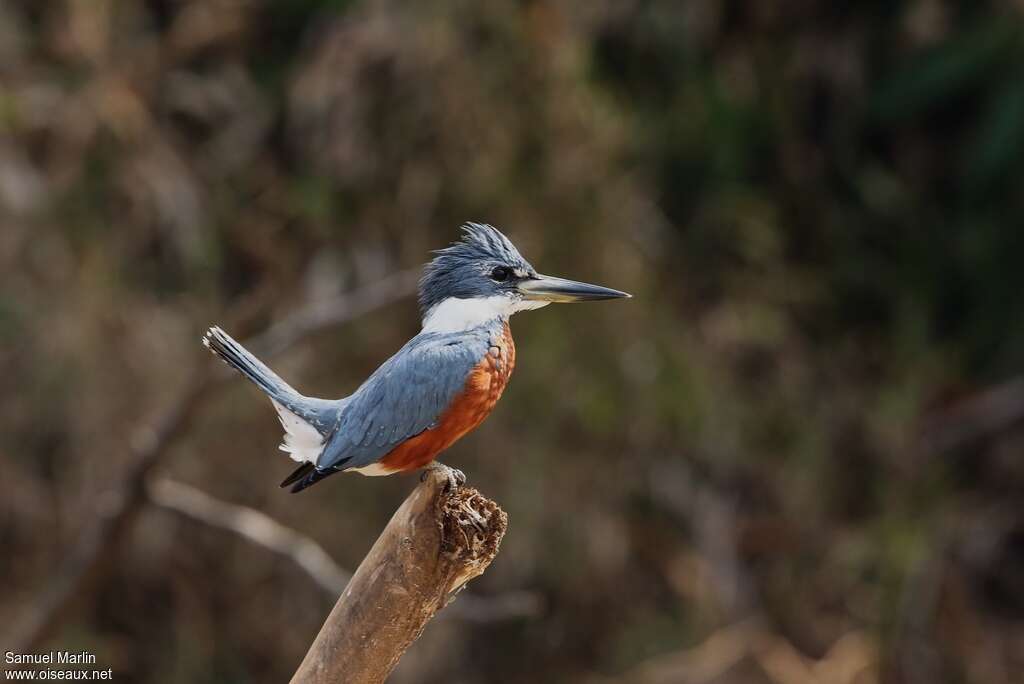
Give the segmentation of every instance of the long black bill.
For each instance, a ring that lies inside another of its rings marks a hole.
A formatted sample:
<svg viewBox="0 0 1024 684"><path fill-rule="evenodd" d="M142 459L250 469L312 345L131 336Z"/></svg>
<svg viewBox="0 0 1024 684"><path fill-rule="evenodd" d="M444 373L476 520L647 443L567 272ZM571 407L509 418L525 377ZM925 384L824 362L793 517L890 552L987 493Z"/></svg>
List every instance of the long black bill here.
<svg viewBox="0 0 1024 684"><path fill-rule="evenodd" d="M531 300L566 303L571 302L603 300L621 298L631 298L630 294L609 288L551 276L540 275L523 281L518 284L518 289L526 300Z"/></svg>

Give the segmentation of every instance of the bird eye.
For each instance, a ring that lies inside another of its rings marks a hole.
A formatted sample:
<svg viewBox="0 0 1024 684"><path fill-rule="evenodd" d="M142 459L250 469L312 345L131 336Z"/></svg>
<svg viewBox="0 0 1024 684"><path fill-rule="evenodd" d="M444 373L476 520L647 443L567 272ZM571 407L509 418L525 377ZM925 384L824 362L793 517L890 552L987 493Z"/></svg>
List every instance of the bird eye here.
<svg viewBox="0 0 1024 684"><path fill-rule="evenodd" d="M503 282L509 279L511 275L511 271L508 267L500 266L495 268L494 268L490 275L491 279L498 282Z"/></svg>

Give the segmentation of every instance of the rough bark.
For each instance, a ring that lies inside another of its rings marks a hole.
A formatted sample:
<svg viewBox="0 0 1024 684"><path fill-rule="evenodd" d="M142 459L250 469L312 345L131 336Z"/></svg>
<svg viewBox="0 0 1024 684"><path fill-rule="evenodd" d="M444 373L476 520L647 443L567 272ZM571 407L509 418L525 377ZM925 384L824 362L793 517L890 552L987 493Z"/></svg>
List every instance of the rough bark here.
<svg viewBox="0 0 1024 684"><path fill-rule="evenodd" d="M449 475L444 469L428 470L426 476L396 512L347 585L291 681L295 684L327 683L372 684L383 682L406 650L422 632L427 623L471 579L482 574L496 555L507 525L507 516L497 505L470 487L449 488Z"/></svg>

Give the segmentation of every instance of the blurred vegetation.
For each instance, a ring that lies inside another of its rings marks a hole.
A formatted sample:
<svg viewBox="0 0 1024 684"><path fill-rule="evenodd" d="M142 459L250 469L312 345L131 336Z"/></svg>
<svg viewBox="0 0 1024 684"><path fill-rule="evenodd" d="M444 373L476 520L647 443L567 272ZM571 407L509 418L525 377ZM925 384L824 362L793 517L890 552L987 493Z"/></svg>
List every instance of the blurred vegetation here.
<svg viewBox="0 0 1024 684"><path fill-rule="evenodd" d="M127 445L193 369L212 367L197 338L211 321L240 334L261 329L299 307L421 263L469 218L503 227L539 269L631 291L630 303L550 308L514 319L520 362L497 413L445 456L511 515L503 553L473 590L484 595L524 589L540 593L546 608L535 618L483 624L438 620L401 663L395 682L645 681L644 668L750 617L807 659L828 661L845 637L859 682L1021 682L1024 671L1024 396L1018 379L1024 364L1024 191L1024 29L1020 2L931 0L847 3L636 0L406 3L364 0L1 0L0 10L0 368L9 391L0 406L0 531L3 616L34 600L127 465ZM294 565L240 539L149 508L122 547L113 572L62 627L54 645L91 650L124 681L273 682L288 678L332 603ZM264 399L240 380L209 399L195 428L178 442L160 472L264 512L315 538L346 568L356 566L412 481L340 477L295 498L276 489L289 464L274 449L279 429ZM272 362L308 395L343 396L419 328L410 300L320 335ZM706 682L793 682L753 655Z"/></svg>

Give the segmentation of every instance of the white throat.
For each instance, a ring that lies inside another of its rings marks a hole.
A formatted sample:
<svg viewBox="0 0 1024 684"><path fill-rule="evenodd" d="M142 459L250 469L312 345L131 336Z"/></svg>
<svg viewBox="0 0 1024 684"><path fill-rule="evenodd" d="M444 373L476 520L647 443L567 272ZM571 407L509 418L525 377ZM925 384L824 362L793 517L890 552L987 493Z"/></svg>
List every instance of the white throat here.
<svg viewBox="0 0 1024 684"><path fill-rule="evenodd" d="M523 300L517 297L500 295L490 297L465 299L451 297L445 299L428 310L423 321L423 332L457 332L472 329L494 320L507 318L518 311L541 308L549 302Z"/></svg>

